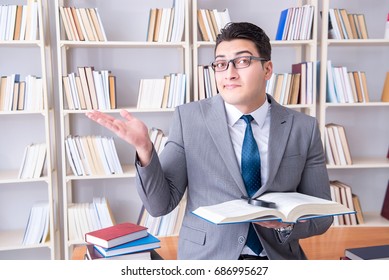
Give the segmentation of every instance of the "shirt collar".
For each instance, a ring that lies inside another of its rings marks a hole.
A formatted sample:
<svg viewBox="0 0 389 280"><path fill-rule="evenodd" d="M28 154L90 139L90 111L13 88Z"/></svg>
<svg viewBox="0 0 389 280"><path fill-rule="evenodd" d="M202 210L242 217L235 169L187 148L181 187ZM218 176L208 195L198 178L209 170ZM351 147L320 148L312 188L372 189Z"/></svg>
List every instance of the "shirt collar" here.
<svg viewBox="0 0 389 280"><path fill-rule="evenodd" d="M254 111L250 113L260 128L263 126L268 112L269 107L269 103L267 99L267 97L263 105ZM224 102L226 110L227 117L227 121L229 126L234 126L243 114L243 113L238 110L235 106Z"/></svg>

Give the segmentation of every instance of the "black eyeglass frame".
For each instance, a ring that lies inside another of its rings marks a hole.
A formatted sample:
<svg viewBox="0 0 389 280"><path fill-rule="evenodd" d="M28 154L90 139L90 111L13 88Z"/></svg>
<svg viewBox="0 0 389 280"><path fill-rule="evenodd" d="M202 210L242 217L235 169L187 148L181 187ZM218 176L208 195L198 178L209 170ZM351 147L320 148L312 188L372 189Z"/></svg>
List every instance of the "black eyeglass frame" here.
<svg viewBox="0 0 389 280"><path fill-rule="evenodd" d="M214 65L216 65L218 61L215 61L211 63L211 65L212 69L216 72L223 72L227 70L228 70L230 63L232 63L235 69L243 69L248 67L251 65L251 61L253 60L262 61L268 61L270 60L265 58L253 56L240 56L229 60L218 60L221 61L225 61L227 64L226 68L222 70L216 70L217 67ZM241 67L236 67L235 61L236 61L243 58L247 58L249 59L249 63L247 66Z"/></svg>

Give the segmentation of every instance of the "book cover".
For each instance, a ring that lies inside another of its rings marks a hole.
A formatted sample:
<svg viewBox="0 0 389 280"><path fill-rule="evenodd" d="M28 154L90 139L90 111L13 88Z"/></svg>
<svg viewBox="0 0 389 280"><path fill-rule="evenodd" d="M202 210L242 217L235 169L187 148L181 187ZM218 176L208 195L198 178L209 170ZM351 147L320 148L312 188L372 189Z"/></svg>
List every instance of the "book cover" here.
<svg viewBox="0 0 389 280"><path fill-rule="evenodd" d="M320 217L354 213L356 212L343 205L334 201L319 198L295 192L285 193L276 192L272 193L267 193L257 198L266 201L273 202L276 204L275 208L268 208L249 204L247 200L241 199L233 200L218 204L196 208L192 213L212 223L218 224L236 223L258 221L276 220L288 223L294 223L298 221Z"/></svg>
<svg viewBox="0 0 389 280"><path fill-rule="evenodd" d="M389 220L389 183L388 181L388 185L386 191L386 192L383 203L381 212L381 216Z"/></svg>
<svg viewBox="0 0 389 280"><path fill-rule="evenodd" d="M89 244L87 245L86 246L86 250L84 258L86 260L151 260L151 251L147 251L128 254L118 255L119 256L106 257L101 254L94 246L93 244Z"/></svg>
<svg viewBox="0 0 389 280"><path fill-rule="evenodd" d="M105 248L109 248L138 239L142 238L147 236L147 229L146 227L131 223L123 223L117 224L112 226L103 228L95 231L89 232L85 234L85 241L92 244L98 245Z"/></svg>
<svg viewBox="0 0 389 280"><path fill-rule="evenodd" d="M100 252L103 256L108 257L116 256L126 254L138 252L145 251L158 248L160 247L160 240L154 236L150 234L149 233L146 237L122 244L118 246L110 248L104 248L100 246L96 245L95 246L96 250Z"/></svg>
<svg viewBox="0 0 389 280"><path fill-rule="evenodd" d="M389 245L380 245L376 246L372 246L356 248L350 248L345 250L345 256L352 260L368 260L389 259Z"/></svg>

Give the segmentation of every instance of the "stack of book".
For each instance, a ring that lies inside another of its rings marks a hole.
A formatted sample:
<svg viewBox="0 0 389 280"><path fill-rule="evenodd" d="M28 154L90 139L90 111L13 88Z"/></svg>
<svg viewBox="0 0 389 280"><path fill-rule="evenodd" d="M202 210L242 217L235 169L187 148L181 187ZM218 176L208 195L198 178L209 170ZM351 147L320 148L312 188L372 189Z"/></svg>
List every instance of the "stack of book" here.
<svg viewBox="0 0 389 280"><path fill-rule="evenodd" d="M65 140L65 144L68 161L74 175L79 176L100 175L123 174L123 170L119 160L113 138L104 136L73 136L69 135Z"/></svg>
<svg viewBox="0 0 389 280"><path fill-rule="evenodd" d="M49 235L49 206L47 202L35 202L31 209L24 235L22 243L25 245L41 244L45 242Z"/></svg>
<svg viewBox="0 0 389 280"><path fill-rule="evenodd" d="M61 21L64 27L67 39L73 41L107 41L107 39L100 16L96 8L86 8L64 7L59 7L61 19Z"/></svg>
<svg viewBox="0 0 389 280"><path fill-rule="evenodd" d="M41 177L42 172L43 172L47 149L45 143L39 143L37 144L31 144L25 147L23 158L21 166L19 170L18 179L26 179L37 178Z"/></svg>
<svg viewBox="0 0 389 280"><path fill-rule="evenodd" d="M180 73L172 73L163 77L165 78L157 79L141 79L140 81L138 97L137 108L140 109L147 109L170 108L175 108L176 106L184 104L186 101L186 74Z"/></svg>
<svg viewBox="0 0 389 280"><path fill-rule="evenodd" d="M27 75L24 82L20 80L20 74L10 74L12 75L4 76L0 77L0 111L11 111L22 110L39 111L44 109L43 87L43 83L42 78L31 75Z"/></svg>
<svg viewBox="0 0 389 280"><path fill-rule="evenodd" d="M147 38L146 38L148 42L181 42L183 34L185 23L185 1L174 1L173 7L169 8L154 8L150 9L150 13L148 27Z"/></svg>
<svg viewBox="0 0 389 280"><path fill-rule="evenodd" d="M283 105L296 104L313 104L314 76L315 66L314 62L302 62L300 63L292 64L292 69L291 73L273 73L271 79L267 82L267 86L266 91L273 96L275 100L279 103Z"/></svg>
<svg viewBox="0 0 389 280"><path fill-rule="evenodd" d="M83 240L86 233L92 231L111 226L115 225L115 220L108 202L105 197L94 197L92 203L74 203L69 205L68 210L68 217L69 239L72 240Z"/></svg>
<svg viewBox="0 0 389 280"><path fill-rule="evenodd" d="M334 225L352 225L363 224L363 214L360 205L358 197L354 194L352 192L351 186L337 180L330 181L331 198L332 200L344 205L350 209L356 212L355 214L347 214L339 216L334 216Z"/></svg>
<svg viewBox="0 0 389 280"><path fill-rule="evenodd" d="M214 70L209 66L207 65L199 65L198 68L198 92L193 97L195 101L207 98L209 98L218 94L216 83Z"/></svg>
<svg viewBox="0 0 389 280"><path fill-rule="evenodd" d="M346 133L344 127L338 124L330 123L325 125L325 140L326 160L329 165L350 165L353 163L352 160L347 138Z"/></svg>
<svg viewBox="0 0 389 280"><path fill-rule="evenodd" d="M37 0L28 0L26 5L1 5L0 8L0 41L21 40L37 40L39 36L38 31L38 4Z"/></svg>
<svg viewBox="0 0 389 280"><path fill-rule="evenodd" d="M388 260L389 258L389 244L381 244L383 245L369 246L365 247L349 248L345 249L345 257L350 260Z"/></svg>
<svg viewBox="0 0 389 280"><path fill-rule="evenodd" d="M87 67L78 67L78 76L75 72L62 77L63 82L64 96L67 102L68 109L72 110L76 109L88 109L86 110L97 109L103 110L108 109L116 109L116 77L108 70L100 70L102 71L94 70L94 66L89 66Z"/></svg>
<svg viewBox="0 0 389 280"><path fill-rule="evenodd" d="M346 11L346 9L338 8L329 9L329 22L328 39L368 39L368 35L366 23L364 14L351 14Z"/></svg>
<svg viewBox="0 0 389 280"><path fill-rule="evenodd" d="M332 62L328 60L327 67L327 97L326 95L327 102L334 103L365 103L370 101L369 94L367 86L366 73L362 71L348 71L346 66L332 66Z"/></svg>
<svg viewBox="0 0 389 280"><path fill-rule="evenodd" d="M294 7L286 9L281 12L278 26L276 36L276 40L307 40L311 39L314 11L314 7L310 5L304 5L300 7Z"/></svg>
<svg viewBox="0 0 389 280"><path fill-rule="evenodd" d="M220 32L220 31L227 23L231 22L230 14L228 9L224 9L224 10L220 12L215 9L209 10L211 9L197 9L198 24L198 28L201 40L205 41L216 42L216 37Z"/></svg>
<svg viewBox="0 0 389 280"><path fill-rule="evenodd" d="M155 249L160 247L160 240L147 232L147 228L133 223L126 222L87 233L85 235L85 240L88 244L87 246L86 259L92 260L101 259L151 259L151 250Z"/></svg>

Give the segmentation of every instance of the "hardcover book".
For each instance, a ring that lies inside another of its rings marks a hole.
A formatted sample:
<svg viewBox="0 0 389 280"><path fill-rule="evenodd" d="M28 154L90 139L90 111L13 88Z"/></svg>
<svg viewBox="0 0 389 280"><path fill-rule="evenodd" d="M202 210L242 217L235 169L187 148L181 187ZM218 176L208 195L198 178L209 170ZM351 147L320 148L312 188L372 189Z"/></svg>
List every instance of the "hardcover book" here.
<svg viewBox="0 0 389 280"><path fill-rule="evenodd" d="M103 228L95 231L89 232L85 234L85 241L92 244L100 246L106 248L110 248L116 246L138 239L142 238L147 236L147 229L146 227L131 223L123 223L117 224L112 226Z"/></svg>
<svg viewBox="0 0 389 280"><path fill-rule="evenodd" d="M86 246L86 252L84 258L86 260L151 260L151 251L146 251L128 254L126 254L110 257L106 257L101 254L94 246L93 244L89 244L87 245Z"/></svg>
<svg viewBox="0 0 389 280"><path fill-rule="evenodd" d="M377 245L379 246L374 246L355 248L346 249L345 252L345 256L352 260L368 260L389 259L389 245Z"/></svg>
<svg viewBox="0 0 389 280"><path fill-rule="evenodd" d="M100 246L96 245L95 246L96 250L101 254L106 257L110 257L115 256L132 253L145 251L157 248L161 247L160 246L160 240L152 235L150 233L148 236L143 238L139 239L126 243L120 245L115 247L109 248L104 248Z"/></svg>
<svg viewBox="0 0 389 280"><path fill-rule="evenodd" d="M285 193L266 193L257 199L275 203L275 208L268 208L249 204L247 200L243 199L233 200L214 205L200 207L193 211L194 214L214 224L222 224L261 221L277 220L287 223L295 223L300 220L303 220L327 216L331 216L354 213L356 212L339 203L295 192Z"/></svg>

